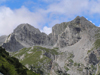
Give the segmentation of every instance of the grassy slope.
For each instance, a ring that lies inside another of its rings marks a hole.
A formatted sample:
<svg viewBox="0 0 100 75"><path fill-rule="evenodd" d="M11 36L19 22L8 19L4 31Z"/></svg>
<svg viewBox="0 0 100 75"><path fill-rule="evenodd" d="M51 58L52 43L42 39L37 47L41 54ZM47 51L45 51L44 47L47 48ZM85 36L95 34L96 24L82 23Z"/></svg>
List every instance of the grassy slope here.
<svg viewBox="0 0 100 75"><path fill-rule="evenodd" d="M23 55L24 53L24 58L21 60L20 58L20 62L24 64L24 65L28 64L39 65L36 63L41 62L41 63L44 62L45 64L44 60L48 61L46 63L51 61L51 59L42 54L44 54L46 52L48 52L54 55L57 55L58 53L56 50L52 49L50 49L38 46L34 46L34 48L33 49L29 48L24 48L19 51L20 52L16 52L12 55L15 57L19 57ZM41 56L42 55L42 58L40 58ZM28 53L29 52L31 53Z"/></svg>
<svg viewBox="0 0 100 75"><path fill-rule="evenodd" d="M49 63L53 60L49 58L45 55L43 54L48 53L49 53L53 55L58 55L58 52L54 49L50 49L38 46L34 46L33 48L24 48L17 52L13 53L13 56L19 58L20 62L24 65L28 65L26 64L31 65L37 69L39 68L43 70L41 71L43 71L48 68L46 65L51 64ZM24 56L24 58L20 58L23 57ZM44 65L45 65L46 66L44 66ZM44 70L44 68L45 68L45 69Z"/></svg>
<svg viewBox="0 0 100 75"><path fill-rule="evenodd" d="M14 58L15 57L10 57L8 52L5 51L5 48L4 50L1 46L0 49L0 72L4 74L5 75L39 75L37 74L36 74L29 70L20 63L19 63L18 59Z"/></svg>

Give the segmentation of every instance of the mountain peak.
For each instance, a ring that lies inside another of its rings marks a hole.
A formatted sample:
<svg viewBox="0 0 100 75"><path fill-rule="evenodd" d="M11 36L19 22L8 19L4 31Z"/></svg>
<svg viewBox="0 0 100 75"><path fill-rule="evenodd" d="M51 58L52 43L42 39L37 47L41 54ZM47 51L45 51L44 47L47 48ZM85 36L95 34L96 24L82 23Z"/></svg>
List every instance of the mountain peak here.
<svg viewBox="0 0 100 75"><path fill-rule="evenodd" d="M26 32L27 31L40 33L40 30L36 28L35 27L30 25L31 24L25 23L18 25L16 29L15 28L14 33L17 33L21 31L21 32L24 31Z"/></svg>
<svg viewBox="0 0 100 75"><path fill-rule="evenodd" d="M80 19L80 16L78 16L74 19Z"/></svg>
<svg viewBox="0 0 100 75"><path fill-rule="evenodd" d="M78 16L73 20L87 20L84 16L80 16L82 17Z"/></svg>
<svg viewBox="0 0 100 75"><path fill-rule="evenodd" d="M17 26L20 27L27 27L29 26L34 27L27 23L23 23Z"/></svg>

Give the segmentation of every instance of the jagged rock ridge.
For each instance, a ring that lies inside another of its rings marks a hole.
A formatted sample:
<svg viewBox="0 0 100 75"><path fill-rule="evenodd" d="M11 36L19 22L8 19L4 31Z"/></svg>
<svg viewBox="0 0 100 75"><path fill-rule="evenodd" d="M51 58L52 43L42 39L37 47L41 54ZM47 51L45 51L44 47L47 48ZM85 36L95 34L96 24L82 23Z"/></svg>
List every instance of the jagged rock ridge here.
<svg viewBox="0 0 100 75"><path fill-rule="evenodd" d="M73 21L68 22L64 22L60 24L56 24L56 25L52 27L52 33L48 35L44 33L40 32L40 30L28 24L22 24L17 27L12 34L9 35L6 41L3 45L4 48L9 51L11 50L11 51L15 50L13 51L17 51L22 48L26 47L30 47L36 45L46 46L57 47L61 47L61 48L63 47L72 45L79 41L81 39L80 32L84 30L88 30L89 28L94 26L94 25L83 17L78 17L80 16L76 17Z"/></svg>

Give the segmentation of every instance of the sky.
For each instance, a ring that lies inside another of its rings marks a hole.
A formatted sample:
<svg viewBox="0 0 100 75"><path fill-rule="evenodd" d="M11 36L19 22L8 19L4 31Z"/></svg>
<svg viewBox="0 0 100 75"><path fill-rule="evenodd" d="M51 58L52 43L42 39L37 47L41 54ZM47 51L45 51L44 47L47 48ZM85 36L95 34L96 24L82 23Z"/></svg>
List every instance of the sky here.
<svg viewBox="0 0 100 75"><path fill-rule="evenodd" d="M0 0L0 36L3 35L8 35L12 33L15 28L19 25L23 23L27 23L39 29L40 29L41 32L46 32L44 33L48 34L52 32L52 28L55 24L59 24L63 22L67 22L72 20L77 16L83 16L93 23L95 25L99 27L100 27L100 0Z"/></svg>

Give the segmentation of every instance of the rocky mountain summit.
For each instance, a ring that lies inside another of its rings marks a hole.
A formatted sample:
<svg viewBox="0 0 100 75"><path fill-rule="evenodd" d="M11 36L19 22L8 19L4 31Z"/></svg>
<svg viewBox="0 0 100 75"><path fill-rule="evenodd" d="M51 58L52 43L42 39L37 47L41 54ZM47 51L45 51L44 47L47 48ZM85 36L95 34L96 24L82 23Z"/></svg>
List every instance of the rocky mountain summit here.
<svg viewBox="0 0 100 75"><path fill-rule="evenodd" d="M52 27L52 33L51 33L48 35L42 32L40 32L40 30L28 24L22 24L17 27L7 38L3 44L2 47L4 47L7 51L12 52L11 55L19 59L21 63L27 67L29 69L37 73L41 73L41 75L81 75L99 75L100 73L100 28L96 26L86 19L87 18L77 16L74 20L68 22L64 22L60 24L57 24ZM32 62L35 61L36 63Z"/></svg>
<svg viewBox="0 0 100 75"><path fill-rule="evenodd" d="M40 30L35 28L32 26L28 24L22 24L20 25L15 29L13 33L10 34L7 38L4 44L3 45L4 48L9 51L17 51L22 48L26 47L28 47L26 48L31 47L35 45L45 45L43 46L51 44L49 43L50 39L48 35L47 37L47 34L40 32Z"/></svg>

